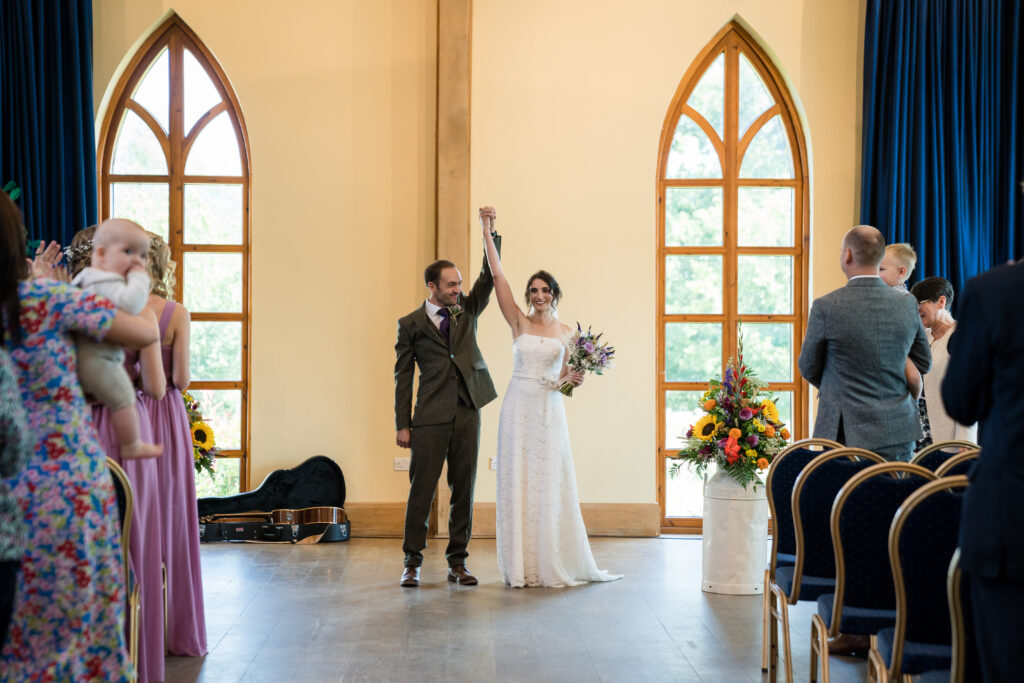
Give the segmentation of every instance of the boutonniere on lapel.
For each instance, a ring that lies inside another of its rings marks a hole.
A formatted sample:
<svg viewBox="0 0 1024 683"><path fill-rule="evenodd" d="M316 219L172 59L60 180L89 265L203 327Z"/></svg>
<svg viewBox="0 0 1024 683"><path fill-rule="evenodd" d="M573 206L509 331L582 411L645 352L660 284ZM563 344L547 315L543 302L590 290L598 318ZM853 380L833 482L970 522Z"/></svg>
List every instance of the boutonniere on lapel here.
<svg viewBox="0 0 1024 683"><path fill-rule="evenodd" d="M458 318L463 312L463 308L458 304L454 304L446 307L449 312L452 325L457 325Z"/></svg>

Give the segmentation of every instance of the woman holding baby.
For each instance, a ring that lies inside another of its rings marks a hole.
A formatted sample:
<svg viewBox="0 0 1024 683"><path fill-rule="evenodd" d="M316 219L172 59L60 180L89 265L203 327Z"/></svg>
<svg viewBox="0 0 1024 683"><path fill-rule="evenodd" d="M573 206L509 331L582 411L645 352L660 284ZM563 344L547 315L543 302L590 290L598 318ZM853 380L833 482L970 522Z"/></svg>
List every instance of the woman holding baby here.
<svg viewBox="0 0 1024 683"><path fill-rule="evenodd" d="M103 222L99 230L127 225L140 242L132 247L123 239L116 271L123 271L124 288L133 289L133 277L143 282L141 299L134 290L130 297L133 310L141 306L159 328L159 341L138 351L125 350L124 368L139 392L132 391L131 410L139 430L129 438L119 433L118 409L108 400L95 404L92 411L101 442L107 453L123 464L136 490L137 513L133 528L132 561L142 587L142 627L138 671L142 680L162 680L164 650L176 655L202 656L207 650L199 553L198 521L195 515L195 490L191 431L181 392L189 385L189 312L172 300L175 266L166 243L159 235L147 233L134 223L115 219ZM77 284L104 280L104 274L92 272L110 266L108 241L93 227L77 233L68 251L70 273ZM128 458L126 445L134 439L159 445L162 456L140 460ZM162 593L162 563L166 568L166 601ZM107 291L113 300L126 302L122 292ZM83 376L83 386L91 393L89 381Z"/></svg>
<svg viewBox="0 0 1024 683"><path fill-rule="evenodd" d="M164 680L164 622L161 488L159 463L163 449L160 441L154 437L152 426L142 401L144 394L160 399L166 393L158 341L138 351L103 342L97 343L78 338L78 374L83 389L92 402L92 416L103 451L123 467L132 485L134 501L130 546L130 564L140 589L138 679L140 683ZM151 282L146 270L151 237L136 223L120 219L112 219L76 233L67 252L69 273L73 285L103 295L123 311L147 317L156 327L156 319L147 306ZM136 383L140 384L144 393L136 395Z"/></svg>
<svg viewBox="0 0 1024 683"><path fill-rule="evenodd" d="M141 349L157 341L157 331L151 320L120 311L107 299L47 278L29 279L29 265L24 258L26 235L17 206L0 192L0 306L4 345L18 369L19 386L35 448L25 469L7 482L19 503L27 532L8 637L0 656L0 669L9 680L85 680L128 681L132 673L125 645L123 582L116 499L102 450L91 427L91 417L77 377L73 334Z"/></svg>

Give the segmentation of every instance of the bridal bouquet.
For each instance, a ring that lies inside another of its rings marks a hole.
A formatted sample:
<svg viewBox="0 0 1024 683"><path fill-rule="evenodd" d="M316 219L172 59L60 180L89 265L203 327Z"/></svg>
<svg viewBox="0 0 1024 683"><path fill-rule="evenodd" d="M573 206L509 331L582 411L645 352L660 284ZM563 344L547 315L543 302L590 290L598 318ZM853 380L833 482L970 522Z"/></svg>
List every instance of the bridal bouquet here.
<svg viewBox="0 0 1024 683"><path fill-rule="evenodd" d="M182 396L188 415L192 440L195 472L199 473L205 470L211 478L215 478L215 460L218 450L215 444L213 429L205 422L199 410L198 401L187 392L183 392Z"/></svg>
<svg viewBox="0 0 1024 683"><path fill-rule="evenodd" d="M602 375L604 370L613 368L613 358L615 351L608 343L599 341L603 333L594 335L590 326L586 334L582 332L581 326L577 322L577 329L569 343L570 355L567 364L573 371L592 372L598 375ZM559 387L559 391L566 396L572 397L574 386L567 381Z"/></svg>
<svg viewBox="0 0 1024 683"><path fill-rule="evenodd" d="M734 478L745 487L752 482L756 490L758 482L757 472L767 469L773 457L785 447L790 434L781 420L773 397L763 391L767 385L743 361L741 331L738 347L738 359L729 358L722 380L710 379L708 388L698 403L704 414L686 433L684 446L674 458L680 461L672 464L669 475L675 477L685 462L695 467L697 475L703 475L711 463Z"/></svg>

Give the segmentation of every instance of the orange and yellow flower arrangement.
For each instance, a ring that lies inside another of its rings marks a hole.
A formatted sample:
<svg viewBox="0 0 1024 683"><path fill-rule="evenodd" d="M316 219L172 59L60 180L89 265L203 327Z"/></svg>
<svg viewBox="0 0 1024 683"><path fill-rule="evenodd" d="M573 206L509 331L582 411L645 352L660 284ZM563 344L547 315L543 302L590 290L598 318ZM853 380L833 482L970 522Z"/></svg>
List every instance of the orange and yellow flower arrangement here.
<svg viewBox="0 0 1024 683"><path fill-rule="evenodd" d="M739 340L737 358L729 358L722 379L713 378L698 404L705 413L685 434L683 447L674 458L679 460L670 467L670 476L676 476L685 462L691 465L699 476L703 476L710 465L715 464L719 471L724 471L745 487L750 483L756 488L760 482L757 473L768 468L773 457L785 447L790 435L789 431L781 421L774 397L765 390L767 383L756 376L753 370L743 363L742 331Z"/></svg>

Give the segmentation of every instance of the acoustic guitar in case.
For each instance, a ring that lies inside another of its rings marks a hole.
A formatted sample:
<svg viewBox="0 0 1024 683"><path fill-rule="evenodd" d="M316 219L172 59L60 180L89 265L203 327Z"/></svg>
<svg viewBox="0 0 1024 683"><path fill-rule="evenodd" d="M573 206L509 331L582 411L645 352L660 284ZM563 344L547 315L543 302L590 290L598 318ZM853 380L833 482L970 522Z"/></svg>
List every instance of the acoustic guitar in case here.
<svg viewBox="0 0 1024 683"><path fill-rule="evenodd" d="M350 536L350 523L344 510L345 488L343 473L335 462L324 456L314 456L294 468L274 471L255 490L233 496L202 498L197 501L201 541L206 542L225 540L249 542L310 544L314 543L347 541Z"/></svg>

